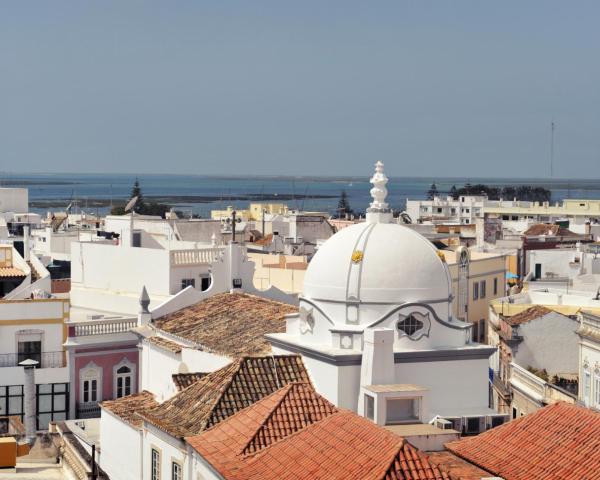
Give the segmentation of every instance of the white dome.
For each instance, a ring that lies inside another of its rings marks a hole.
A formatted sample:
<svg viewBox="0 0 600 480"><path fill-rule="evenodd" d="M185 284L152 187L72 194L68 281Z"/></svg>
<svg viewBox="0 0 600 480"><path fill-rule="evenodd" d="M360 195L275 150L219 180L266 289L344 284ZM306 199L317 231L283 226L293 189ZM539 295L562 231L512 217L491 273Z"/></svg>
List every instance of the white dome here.
<svg viewBox="0 0 600 480"><path fill-rule="evenodd" d="M407 302L432 303L448 303L451 292L451 281L447 266L438 255L437 250L425 237L407 227L390 223L367 223L352 225L342 230L328 239L315 255L309 265L305 276L303 296L314 301L349 302L392 304L399 305Z"/></svg>

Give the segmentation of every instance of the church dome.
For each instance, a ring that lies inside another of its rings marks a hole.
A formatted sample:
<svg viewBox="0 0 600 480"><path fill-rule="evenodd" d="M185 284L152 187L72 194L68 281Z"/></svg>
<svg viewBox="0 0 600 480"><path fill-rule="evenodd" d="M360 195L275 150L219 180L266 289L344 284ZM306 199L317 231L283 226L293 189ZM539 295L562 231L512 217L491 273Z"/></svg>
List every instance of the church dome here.
<svg viewBox="0 0 600 480"><path fill-rule="evenodd" d="M343 229L328 239L315 255L309 265L305 276L303 298L331 306L324 309L330 311L332 306L344 304L358 307L368 318L389 310L390 306L398 306L408 303L435 305L449 304L451 295L451 279L447 265L431 242L414 230L394 222L391 211L386 201L388 179L383 170L383 164L377 161L374 175L369 181L374 185L370 192L373 200L367 212L366 222ZM358 317L350 314L349 323L357 323Z"/></svg>
<svg viewBox="0 0 600 480"><path fill-rule="evenodd" d="M303 296L310 299L338 302L382 303L399 305L407 302L434 303L448 302L451 292L451 282L448 268L430 241L410 228L394 223L371 223L367 221L344 229L332 236L317 252L308 267L305 277Z"/></svg>

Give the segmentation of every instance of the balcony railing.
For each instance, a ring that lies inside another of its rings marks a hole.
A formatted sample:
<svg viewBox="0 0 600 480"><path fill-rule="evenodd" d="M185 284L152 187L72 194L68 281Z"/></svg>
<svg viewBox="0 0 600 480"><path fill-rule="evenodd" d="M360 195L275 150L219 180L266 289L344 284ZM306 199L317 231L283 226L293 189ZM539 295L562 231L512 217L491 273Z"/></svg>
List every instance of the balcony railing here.
<svg viewBox="0 0 600 480"><path fill-rule="evenodd" d="M98 418L101 416L100 407L98 403L94 402L95 403L79 403L77 406L77 419Z"/></svg>
<svg viewBox="0 0 600 480"><path fill-rule="evenodd" d="M217 259L222 251L222 248L204 248L206 249L180 250L170 250L170 261L172 266L198 265L201 264L211 264Z"/></svg>
<svg viewBox="0 0 600 480"><path fill-rule="evenodd" d="M19 366L19 363L28 359L34 360L39 362L39 366L36 368L60 368L66 366L66 356L64 351L57 351L55 352L29 353L18 353L0 354L0 367L14 367Z"/></svg>
<svg viewBox="0 0 600 480"><path fill-rule="evenodd" d="M69 327L69 336L77 336L100 335L129 332L133 328L137 326L137 319L133 318L121 318L117 319L108 319L92 320L74 324Z"/></svg>

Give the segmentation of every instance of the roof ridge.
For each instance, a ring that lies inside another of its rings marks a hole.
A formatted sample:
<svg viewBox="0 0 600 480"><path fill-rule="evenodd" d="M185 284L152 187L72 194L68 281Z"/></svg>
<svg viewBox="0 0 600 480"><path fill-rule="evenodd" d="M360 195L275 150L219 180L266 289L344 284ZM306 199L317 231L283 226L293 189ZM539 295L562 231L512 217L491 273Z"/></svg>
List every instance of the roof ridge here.
<svg viewBox="0 0 600 480"><path fill-rule="evenodd" d="M268 414L257 428L241 450L240 455L245 456L251 456L256 454L281 440L286 438L292 434L285 435L269 444L253 452L247 452L249 445L254 442L258 434L273 417L280 408L285 400L289 399L290 394L295 390L302 386L307 387L308 392L320 401L323 401L332 405L332 412L319 419L300 427L296 432L300 431L309 426L322 420L332 414L338 411L336 407L319 394L309 382L291 382L286 385L269 396L273 395L285 389L285 392L271 409ZM264 397L264 399L269 397Z"/></svg>
<svg viewBox="0 0 600 480"><path fill-rule="evenodd" d="M407 441L404 437L397 435L400 440L397 448L394 455L391 458L387 465L383 470L382 473L375 477L376 479L384 480L394 464L397 458L400 454L403 448Z"/></svg>

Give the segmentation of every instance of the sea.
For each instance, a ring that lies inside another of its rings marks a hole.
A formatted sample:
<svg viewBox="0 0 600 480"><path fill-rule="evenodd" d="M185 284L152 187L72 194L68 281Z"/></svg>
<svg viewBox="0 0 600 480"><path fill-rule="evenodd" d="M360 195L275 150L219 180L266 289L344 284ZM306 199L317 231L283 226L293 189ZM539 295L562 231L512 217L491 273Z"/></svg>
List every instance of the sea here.
<svg viewBox="0 0 600 480"><path fill-rule="evenodd" d="M346 192L351 207L358 212L364 212L371 199L369 192L371 186L368 178L360 177L218 176L151 174L37 174L2 173L0 177L0 186L25 187L29 189L30 210L44 214L48 211L64 210L70 203L80 210L90 213L107 214L112 206L121 205L129 198L133 182L138 178L143 194L148 201L156 199L171 206L185 215L193 215L209 219L211 210L232 206L239 209L247 207L250 200L283 201L291 208L334 213L342 191ZM600 199L600 180L590 179L555 179L439 178L389 177L387 201L394 210L403 210L407 199L424 199L432 183L436 184L438 191L442 194L449 192L452 186L459 188L466 183L495 186L516 185L542 186L552 191L552 201L560 201L567 198L580 199Z"/></svg>

